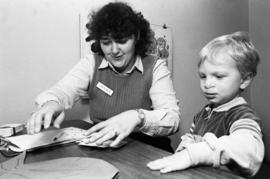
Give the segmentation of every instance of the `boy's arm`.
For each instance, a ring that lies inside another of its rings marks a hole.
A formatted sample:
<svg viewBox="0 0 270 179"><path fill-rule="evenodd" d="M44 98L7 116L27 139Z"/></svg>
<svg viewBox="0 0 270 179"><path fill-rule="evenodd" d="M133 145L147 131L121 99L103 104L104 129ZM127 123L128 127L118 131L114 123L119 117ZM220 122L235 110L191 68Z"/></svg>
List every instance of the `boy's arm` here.
<svg viewBox="0 0 270 179"><path fill-rule="evenodd" d="M189 133L184 134L186 135L181 136L181 141L176 150L175 151L175 152L179 152L183 150L189 145L195 143L201 142L202 140L202 136L201 136L194 134L195 126L195 118L197 117L194 117L193 122L189 130Z"/></svg>
<svg viewBox="0 0 270 179"><path fill-rule="evenodd" d="M203 137L204 142L201 142L189 145L186 148L190 157L193 166L200 164L205 164L214 166L227 165L231 170L235 170L235 172L247 177L252 176L257 172L263 159L264 155L264 145L262 139L262 135L260 127L256 121L249 119L240 119L232 124L229 136L223 136L218 138L212 133L206 133ZM231 169L230 166L234 166Z"/></svg>
<svg viewBox="0 0 270 179"><path fill-rule="evenodd" d="M186 135L181 136L181 141L180 143L175 151L175 152L179 152L181 151L191 144L198 143L198 142L202 142L203 140L203 138L202 137L198 135L192 134L192 132L188 133L184 134Z"/></svg>

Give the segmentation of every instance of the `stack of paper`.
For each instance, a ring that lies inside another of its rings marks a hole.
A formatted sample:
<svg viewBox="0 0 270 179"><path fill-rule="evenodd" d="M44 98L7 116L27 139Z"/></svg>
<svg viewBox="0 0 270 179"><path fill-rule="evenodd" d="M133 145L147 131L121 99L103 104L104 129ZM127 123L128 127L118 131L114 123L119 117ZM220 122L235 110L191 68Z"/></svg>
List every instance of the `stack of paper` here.
<svg viewBox="0 0 270 179"><path fill-rule="evenodd" d="M60 129L54 130L42 131L42 132L31 135L29 134L21 135L7 138L8 140L19 147L19 148L14 147L10 145L10 149L16 152L19 152L27 150L32 150L41 147L72 142L85 138L84 134L85 130L73 127L69 127L67 128Z"/></svg>
<svg viewBox="0 0 270 179"><path fill-rule="evenodd" d="M7 124L0 126L0 136L7 137L11 136L16 134L24 129L24 124Z"/></svg>

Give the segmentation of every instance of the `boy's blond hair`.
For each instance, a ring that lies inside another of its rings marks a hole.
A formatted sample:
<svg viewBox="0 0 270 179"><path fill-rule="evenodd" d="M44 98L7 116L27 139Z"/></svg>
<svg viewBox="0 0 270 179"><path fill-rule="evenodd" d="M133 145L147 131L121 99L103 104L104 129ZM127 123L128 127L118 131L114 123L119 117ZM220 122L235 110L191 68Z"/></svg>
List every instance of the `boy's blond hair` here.
<svg viewBox="0 0 270 179"><path fill-rule="evenodd" d="M230 34L220 36L214 39L205 45L200 52L199 57L199 61L198 66L200 66L202 62L206 60L210 60L210 61L214 60L217 55L224 52L232 58L236 63L237 67L243 78L256 76L257 72L257 66L260 60L259 54L251 41L247 32L243 32L239 31L241 32L237 32Z"/></svg>

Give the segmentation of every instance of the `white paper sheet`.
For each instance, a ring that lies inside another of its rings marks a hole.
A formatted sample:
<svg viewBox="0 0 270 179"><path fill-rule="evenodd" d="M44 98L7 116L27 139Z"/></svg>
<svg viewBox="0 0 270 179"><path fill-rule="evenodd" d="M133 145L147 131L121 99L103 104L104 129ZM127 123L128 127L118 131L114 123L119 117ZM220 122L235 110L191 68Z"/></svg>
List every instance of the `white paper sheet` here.
<svg viewBox="0 0 270 179"><path fill-rule="evenodd" d="M19 147L19 149L15 147L11 146L10 147L11 150L18 152L35 149L37 148L46 146L59 144L73 142L86 137L82 134L84 134L85 130L73 127L69 127L67 128L52 130L45 131L31 135L29 134L21 135L7 138L8 140ZM55 140L56 136L58 138Z"/></svg>

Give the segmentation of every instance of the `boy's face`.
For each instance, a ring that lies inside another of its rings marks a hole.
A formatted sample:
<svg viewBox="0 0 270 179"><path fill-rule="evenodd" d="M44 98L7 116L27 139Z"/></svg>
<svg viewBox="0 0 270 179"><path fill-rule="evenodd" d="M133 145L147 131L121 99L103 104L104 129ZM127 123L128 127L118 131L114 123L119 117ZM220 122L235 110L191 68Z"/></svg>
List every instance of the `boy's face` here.
<svg viewBox="0 0 270 179"><path fill-rule="evenodd" d="M203 93L206 98L210 103L216 107L230 101L231 100L236 97L239 96L240 90L245 88L244 84L244 80L242 80L241 75L238 69L234 60L230 56L222 54L218 54L214 60L206 60L202 62L199 68L200 86Z"/></svg>

